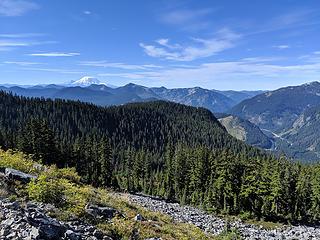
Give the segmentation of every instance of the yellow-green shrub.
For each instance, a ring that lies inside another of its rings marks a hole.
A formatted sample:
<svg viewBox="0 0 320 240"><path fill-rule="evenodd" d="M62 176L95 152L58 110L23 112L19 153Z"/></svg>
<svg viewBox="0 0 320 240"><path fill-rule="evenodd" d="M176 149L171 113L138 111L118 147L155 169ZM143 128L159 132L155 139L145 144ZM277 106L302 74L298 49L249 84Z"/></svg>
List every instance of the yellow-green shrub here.
<svg viewBox="0 0 320 240"><path fill-rule="evenodd" d="M52 178L59 179L65 179L71 182L76 183L80 183L81 178L76 171L76 169L74 168L62 168L60 169L55 166L51 166L47 174Z"/></svg>
<svg viewBox="0 0 320 240"><path fill-rule="evenodd" d="M64 194L66 198L65 207L65 208L74 214L78 216L82 216L84 214L85 206L88 202L92 202L91 201L94 197L94 193L92 187L88 186L82 186L80 187L72 183L69 182L65 184Z"/></svg>
<svg viewBox="0 0 320 240"><path fill-rule="evenodd" d="M92 187L84 185L79 184L80 178L74 169L68 168L63 169L59 169L52 165L48 170L40 174L38 178L30 182L27 187L28 194L29 198L39 202L50 203L71 212L73 214L80 216L84 214L84 210L85 206L94 196L94 192Z"/></svg>
<svg viewBox="0 0 320 240"><path fill-rule="evenodd" d="M33 161L32 160L30 156L22 153L21 152L17 152L12 150L4 151L0 149L0 167L4 167L13 168L20 171L27 173L37 173L40 171L35 168L35 162Z"/></svg>
<svg viewBox="0 0 320 240"><path fill-rule="evenodd" d="M64 187L65 186L61 185L61 180L57 179L51 179L47 176L45 174L41 174L36 180L32 180L28 185L27 190L29 197L30 198L36 201L40 202L49 203L57 205L59 205L63 204L63 195Z"/></svg>

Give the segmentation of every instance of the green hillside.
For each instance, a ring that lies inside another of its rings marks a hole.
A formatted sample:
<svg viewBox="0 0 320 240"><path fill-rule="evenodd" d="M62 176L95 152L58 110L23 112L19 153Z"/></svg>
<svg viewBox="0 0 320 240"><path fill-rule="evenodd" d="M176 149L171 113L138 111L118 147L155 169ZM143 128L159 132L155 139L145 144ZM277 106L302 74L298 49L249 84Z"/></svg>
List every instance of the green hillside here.
<svg viewBox="0 0 320 240"><path fill-rule="evenodd" d="M145 103L128 104L123 106L104 108L78 102L59 100L55 101L35 98L30 99L11 95L3 92L0 95L0 114L1 144L4 149L16 149L32 155L35 160L47 164L55 164L61 167L74 167L81 176L81 181L97 187L111 187L117 190L141 192L186 204L196 205L206 210L220 214L240 214L249 218L289 221L315 222L319 219L318 210L320 205L319 180L319 167L311 168L272 157L230 136L209 110L161 101Z"/></svg>

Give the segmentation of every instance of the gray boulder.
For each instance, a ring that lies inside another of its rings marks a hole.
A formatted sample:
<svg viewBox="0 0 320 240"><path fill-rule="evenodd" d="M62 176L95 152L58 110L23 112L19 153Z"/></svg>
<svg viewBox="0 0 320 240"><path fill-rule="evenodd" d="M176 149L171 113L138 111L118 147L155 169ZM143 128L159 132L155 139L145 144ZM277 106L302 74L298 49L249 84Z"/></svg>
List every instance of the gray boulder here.
<svg viewBox="0 0 320 240"><path fill-rule="evenodd" d="M113 208L107 207L100 207L96 205L94 205L88 204L85 209L86 213L92 217L96 219L110 220L118 214L120 214L120 212Z"/></svg>
<svg viewBox="0 0 320 240"><path fill-rule="evenodd" d="M31 180L36 178L36 176L19 171L15 169L9 168L5 168L5 170L4 174L7 178L11 180L18 181L25 183L29 183Z"/></svg>
<svg viewBox="0 0 320 240"><path fill-rule="evenodd" d="M81 240L82 238L80 234L75 232L71 230L67 230L65 233L65 238L71 240Z"/></svg>
<svg viewBox="0 0 320 240"><path fill-rule="evenodd" d="M48 217L46 215L39 213L31 213L27 218L29 224L39 229L39 237L46 240L50 240L59 239L63 237L65 232L66 232L66 228L56 220Z"/></svg>

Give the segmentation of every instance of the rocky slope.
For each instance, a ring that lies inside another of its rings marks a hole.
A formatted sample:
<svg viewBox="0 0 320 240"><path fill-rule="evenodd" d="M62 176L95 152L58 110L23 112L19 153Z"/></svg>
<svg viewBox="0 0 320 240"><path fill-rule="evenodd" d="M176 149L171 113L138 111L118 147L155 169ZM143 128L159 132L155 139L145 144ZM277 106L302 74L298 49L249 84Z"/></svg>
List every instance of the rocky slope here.
<svg viewBox="0 0 320 240"><path fill-rule="evenodd" d="M17 201L11 201L7 199L0 199L0 239L12 239L31 240L36 239L55 240L59 239L80 240L80 239L87 240L101 239L106 240L112 240L112 238L103 234L103 233L94 226L77 220L68 222L62 222L48 216L55 208L51 205L47 204L39 204L32 202L28 202L22 205Z"/></svg>
<svg viewBox="0 0 320 240"><path fill-rule="evenodd" d="M242 119L236 116L229 115L221 118L219 118L220 123L225 127L229 134L242 141L244 141L250 145L266 149L270 149L272 146L272 139L271 139L264 134L257 126L247 120Z"/></svg>
<svg viewBox="0 0 320 240"><path fill-rule="evenodd" d="M197 226L206 232L212 233L216 235L220 234L225 229L228 224L230 228L236 228L241 234L244 239L252 240L256 239L263 240L272 240L285 239L292 240L296 239L305 240L315 240L320 239L320 227L294 226L286 226L272 230L267 230L255 225L246 224L240 221L228 222L222 219L206 213L204 211L188 206L181 206L176 203L168 203L164 201L146 196L136 195L129 195L130 201L153 211L158 211L162 213L170 215L175 221L191 223Z"/></svg>

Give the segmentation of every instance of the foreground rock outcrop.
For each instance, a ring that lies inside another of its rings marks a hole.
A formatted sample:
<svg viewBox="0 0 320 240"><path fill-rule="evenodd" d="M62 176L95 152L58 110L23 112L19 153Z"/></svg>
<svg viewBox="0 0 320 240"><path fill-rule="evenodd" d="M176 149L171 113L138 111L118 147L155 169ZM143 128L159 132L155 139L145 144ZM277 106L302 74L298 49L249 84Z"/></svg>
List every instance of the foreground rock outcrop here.
<svg viewBox="0 0 320 240"><path fill-rule="evenodd" d="M0 240L11 239L34 240L42 240L40 239L49 240L65 239L74 240L112 240L112 238L103 234L100 230L93 226L77 220L70 222L62 222L48 216L48 214L54 207L47 204L38 204L31 202L22 205L16 201L11 202L7 199L2 199L0 202Z"/></svg>
<svg viewBox="0 0 320 240"><path fill-rule="evenodd" d="M23 183L27 183L31 181L31 180L36 178L36 176L35 175L27 174L23 172L19 171L15 169L9 168L2 168L1 170L0 168L0 173L9 180L14 181L19 181Z"/></svg>
<svg viewBox="0 0 320 240"><path fill-rule="evenodd" d="M228 223L222 219L206 213L198 209L188 206L181 206L176 203L170 203L157 199L145 196L137 195L128 195L131 202L139 205L153 211L158 211L162 213L170 215L175 221L191 223L206 231L216 235L220 234L225 228L227 223L232 228L236 228L241 234L244 239L253 240L278 240L282 239L295 240L320 240L320 227L294 226L284 226L284 227L272 230L266 230L261 227L244 223L240 221L232 222Z"/></svg>

